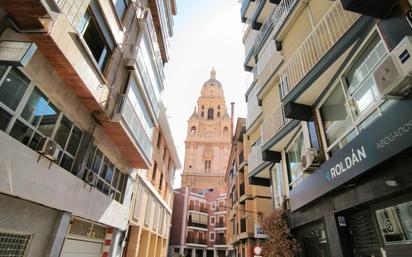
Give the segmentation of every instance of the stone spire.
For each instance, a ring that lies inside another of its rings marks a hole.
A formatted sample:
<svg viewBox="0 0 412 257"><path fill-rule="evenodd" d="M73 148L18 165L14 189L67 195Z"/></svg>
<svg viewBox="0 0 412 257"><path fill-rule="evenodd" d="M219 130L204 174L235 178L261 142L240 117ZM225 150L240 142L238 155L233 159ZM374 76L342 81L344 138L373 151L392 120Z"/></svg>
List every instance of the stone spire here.
<svg viewBox="0 0 412 257"><path fill-rule="evenodd" d="M216 78L216 72L214 68L215 67L213 67L210 73L210 79L211 79L215 80Z"/></svg>

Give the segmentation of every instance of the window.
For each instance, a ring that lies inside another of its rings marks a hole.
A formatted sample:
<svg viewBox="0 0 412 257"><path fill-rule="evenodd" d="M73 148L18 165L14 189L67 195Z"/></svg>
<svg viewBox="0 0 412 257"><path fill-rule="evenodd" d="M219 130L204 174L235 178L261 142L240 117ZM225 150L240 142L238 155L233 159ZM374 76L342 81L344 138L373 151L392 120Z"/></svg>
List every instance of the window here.
<svg viewBox="0 0 412 257"><path fill-rule="evenodd" d="M111 36L109 29L104 19L104 17L98 5L97 0L92 0L88 8L78 24L77 30L87 45L96 62L99 69L103 72L107 66L111 53L114 47L114 41Z"/></svg>
<svg viewBox="0 0 412 257"><path fill-rule="evenodd" d="M196 128L197 127L193 126L191 128L191 133L193 136L196 132Z"/></svg>
<svg viewBox="0 0 412 257"><path fill-rule="evenodd" d="M412 241L412 201L381 209L376 211L377 220L379 225L379 229L386 244L410 244Z"/></svg>
<svg viewBox="0 0 412 257"><path fill-rule="evenodd" d="M218 105L217 109L220 110L220 105Z"/></svg>
<svg viewBox="0 0 412 257"><path fill-rule="evenodd" d="M162 189L163 181L163 176L164 176L162 172L160 176L159 188L157 189L161 190Z"/></svg>
<svg viewBox="0 0 412 257"><path fill-rule="evenodd" d="M324 99L318 109L320 121L323 127L327 151L329 157L353 139L360 131L368 126L380 115L378 109L382 109L379 105L383 103L378 93L376 84L373 78L373 72L388 54L383 42L377 34L372 36L362 52L353 63L345 72L343 77L338 80L335 85Z"/></svg>
<svg viewBox="0 0 412 257"><path fill-rule="evenodd" d="M120 19L122 20L127 9L128 4L128 0L112 0L117 14Z"/></svg>
<svg viewBox="0 0 412 257"><path fill-rule="evenodd" d="M220 117L220 112L217 112L217 117Z"/></svg>
<svg viewBox="0 0 412 257"><path fill-rule="evenodd" d="M211 209L214 210L216 209L216 202L212 201L214 202L211 202Z"/></svg>
<svg viewBox="0 0 412 257"><path fill-rule="evenodd" d="M273 195L273 201L275 208L281 207L282 199L282 188L281 190L282 184L282 165L278 163L274 165L271 171L272 173L271 177L272 181L272 186L271 190Z"/></svg>
<svg viewBox="0 0 412 257"><path fill-rule="evenodd" d="M215 224L215 216L211 216L210 219L210 224L213 225Z"/></svg>
<svg viewBox="0 0 412 257"><path fill-rule="evenodd" d="M161 134L159 129L157 140L157 148L160 149L161 141Z"/></svg>
<svg viewBox="0 0 412 257"><path fill-rule="evenodd" d="M201 107L202 111L204 109L204 105L202 105Z"/></svg>
<svg viewBox="0 0 412 257"><path fill-rule="evenodd" d="M152 176L152 182L155 182L156 178L157 168L157 164L158 163L154 162Z"/></svg>
<svg viewBox="0 0 412 257"><path fill-rule="evenodd" d="M215 239L215 232L210 232L209 236L210 234L209 241L214 241Z"/></svg>
<svg viewBox="0 0 412 257"><path fill-rule="evenodd" d="M130 76L128 93L127 94L129 103L134 111L135 116L137 117L145 132L150 139L152 137L153 129L154 125L149 114L149 111L145 103L144 99L135 79L133 75ZM134 120L133 118L129 118L128 123L131 128L135 128ZM126 117L133 116L125 114Z"/></svg>
<svg viewBox="0 0 412 257"><path fill-rule="evenodd" d="M204 112L202 110L201 115L202 119L204 116Z"/></svg>
<svg viewBox="0 0 412 257"><path fill-rule="evenodd" d="M87 168L95 172L98 178L95 187L100 191L105 194L110 196L113 199L121 203L123 202L125 192L127 184L128 176L121 171L94 145L91 148L89 158L87 164Z"/></svg>
<svg viewBox="0 0 412 257"><path fill-rule="evenodd" d="M302 162L301 157L304 150L304 136L302 131L301 130L298 134L287 149L286 152L288 171L289 180L289 184L291 188L295 187L298 183L300 183L304 176L301 163Z"/></svg>
<svg viewBox="0 0 412 257"><path fill-rule="evenodd" d="M24 257L27 255L27 251L31 240L31 234L26 234L14 233L2 231L0 231L0 256L17 257Z"/></svg>
<svg viewBox="0 0 412 257"><path fill-rule="evenodd" d="M16 68L12 67L0 66L0 74L4 74L0 81L0 129L4 131L17 140L35 150L37 150L41 139L48 136L58 143L63 150L58 157L56 163L68 171L72 171L73 165L83 133L75 124L71 121L36 87Z"/></svg>
<svg viewBox="0 0 412 257"><path fill-rule="evenodd" d="M211 167L211 160L205 160L205 164L204 169L206 171L210 171Z"/></svg>
<svg viewBox="0 0 412 257"><path fill-rule="evenodd" d="M214 119L214 110L211 108L209 108L208 111L208 115L207 119L210 120Z"/></svg>

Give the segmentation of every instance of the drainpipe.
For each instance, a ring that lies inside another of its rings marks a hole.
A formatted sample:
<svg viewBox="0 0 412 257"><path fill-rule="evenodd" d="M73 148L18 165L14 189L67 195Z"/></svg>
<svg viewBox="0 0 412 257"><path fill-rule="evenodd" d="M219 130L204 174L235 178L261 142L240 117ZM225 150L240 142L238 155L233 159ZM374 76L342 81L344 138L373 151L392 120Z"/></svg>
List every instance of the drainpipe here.
<svg viewBox="0 0 412 257"><path fill-rule="evenodd" d="M230 131L231 139L233 142L233 130L234 114L234 107L235 103L233 102L230 103L231 107L231 118Z"/></svg>

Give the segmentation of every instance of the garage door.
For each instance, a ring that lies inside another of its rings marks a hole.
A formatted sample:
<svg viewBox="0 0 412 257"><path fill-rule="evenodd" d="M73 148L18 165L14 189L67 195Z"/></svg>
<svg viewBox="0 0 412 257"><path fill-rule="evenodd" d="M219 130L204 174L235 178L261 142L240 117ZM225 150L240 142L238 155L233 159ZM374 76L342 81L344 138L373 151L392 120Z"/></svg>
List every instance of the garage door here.
<svg viewBox="0 0 412 257"><path fill-rule="evenodd" d="M101 257L103 247L103 243L93 242L80 240L70 239L66 239L66 240L63 247L61 256L59 257Z"/></svg>

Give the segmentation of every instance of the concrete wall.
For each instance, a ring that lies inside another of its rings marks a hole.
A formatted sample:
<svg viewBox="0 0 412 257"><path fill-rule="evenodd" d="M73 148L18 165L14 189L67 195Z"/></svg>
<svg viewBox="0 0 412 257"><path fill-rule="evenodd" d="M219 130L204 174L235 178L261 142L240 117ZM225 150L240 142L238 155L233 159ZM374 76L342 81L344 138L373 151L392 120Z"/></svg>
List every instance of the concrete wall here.
<svg viewBox="0 0 412 257"><path fill-rule="evenodd" d="M48 256L49 248L55 239L54 234L55 227L59 225L59 212L53 209L2 194L0 194L0 206L2 206L0 214L0 232L28 233L32 234L32 240L29 246L27 254L28 257L44 257Z"/></svg>

